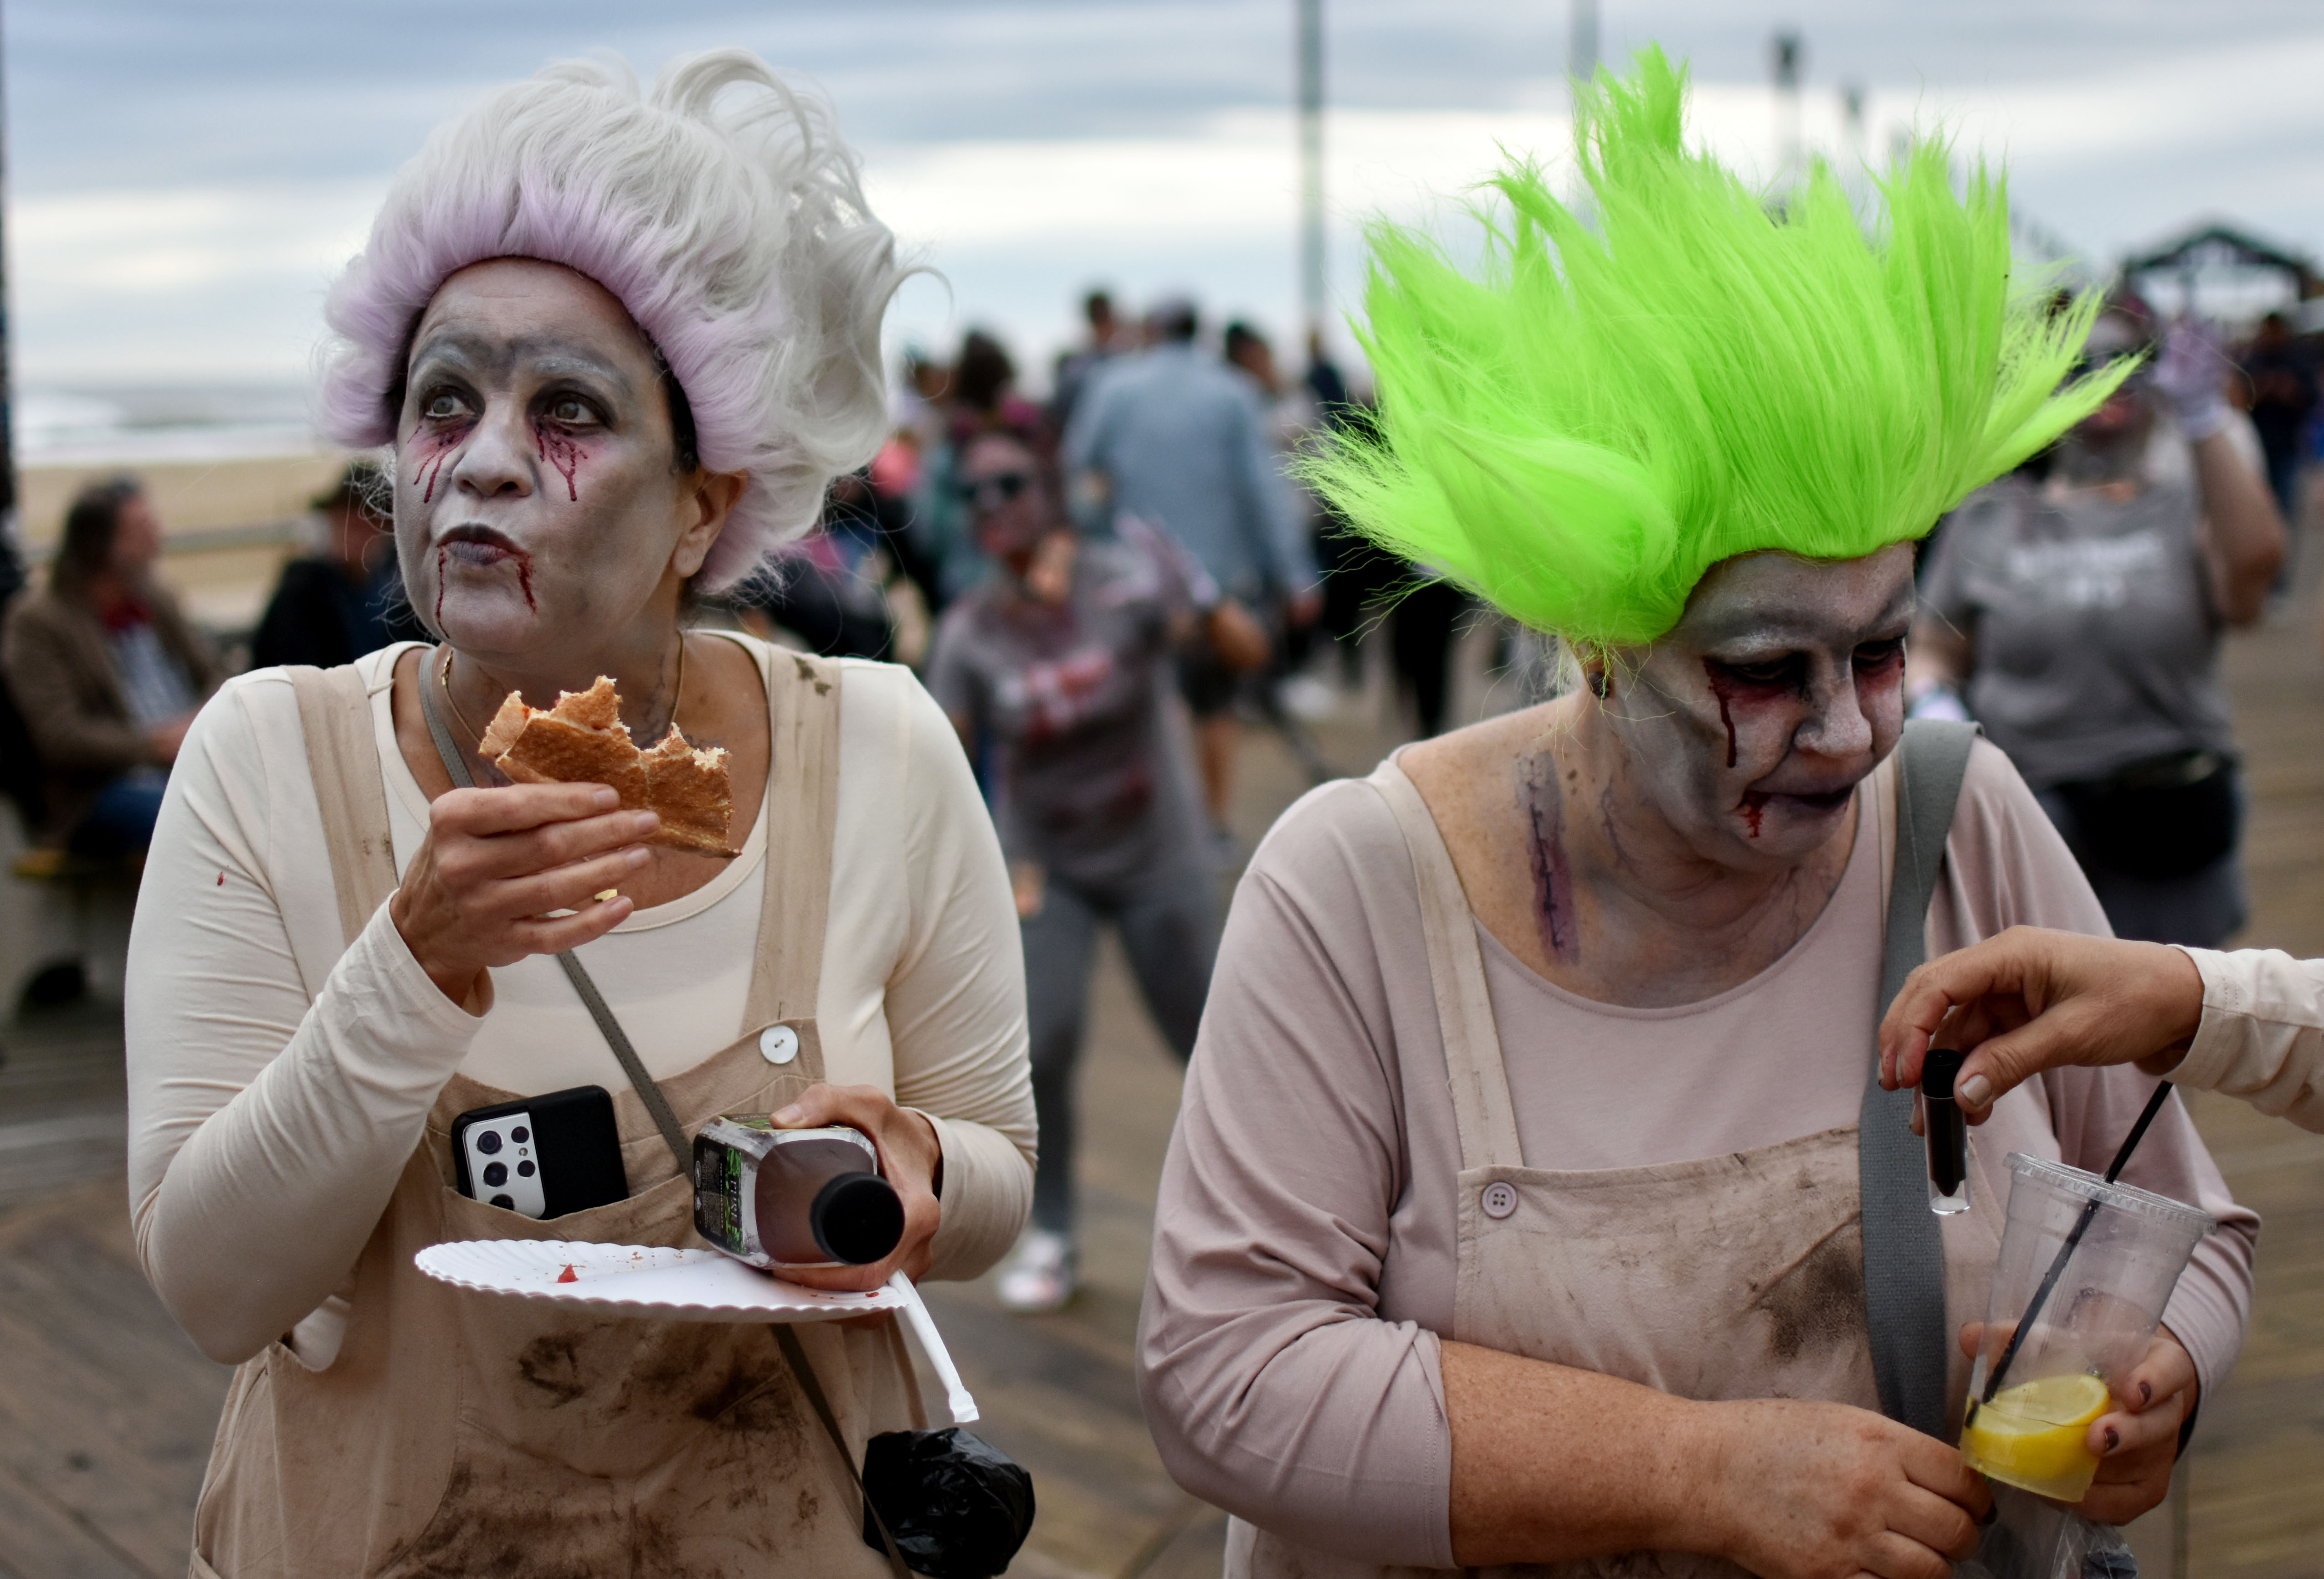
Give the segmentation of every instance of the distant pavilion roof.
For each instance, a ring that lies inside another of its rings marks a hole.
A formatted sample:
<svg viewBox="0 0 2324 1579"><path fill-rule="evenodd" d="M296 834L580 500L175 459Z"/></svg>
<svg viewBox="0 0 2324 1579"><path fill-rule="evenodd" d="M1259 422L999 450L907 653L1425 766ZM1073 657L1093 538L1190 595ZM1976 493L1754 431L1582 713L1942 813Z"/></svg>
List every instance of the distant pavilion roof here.
<svg viewBox="0 0 2324 1579"><path fill-rule="evenodd" d="M2301 300L2324 294L2324 280L2319 280L2313 259L2270 243L2225 223L2212 222L2198 226L2148 250L2126 257L2121 267L2126 276L2152 272L2189 272L2210 266L2270 269L2290 275Z"/></svg>

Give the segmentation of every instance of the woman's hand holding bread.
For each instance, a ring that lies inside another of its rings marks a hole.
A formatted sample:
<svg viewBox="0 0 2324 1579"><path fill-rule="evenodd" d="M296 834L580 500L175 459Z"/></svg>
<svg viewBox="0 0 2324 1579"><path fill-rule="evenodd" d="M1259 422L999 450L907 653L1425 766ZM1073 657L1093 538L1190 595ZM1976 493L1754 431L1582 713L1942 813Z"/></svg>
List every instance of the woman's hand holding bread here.
<svg viewBox="0 0 2324 1579"><path fill-rule="evenodd" d="M550 783L451 790L430 802L430 829L389 902L390 917L419 963L448 998L479 1013L489 1002L480 973L530 955L562 952L602 937L631 914L633 902L623 895L597 899L644 867L650 855L643 844L659 826L652 811L622 809L617 793L604 785Z"/></svg>

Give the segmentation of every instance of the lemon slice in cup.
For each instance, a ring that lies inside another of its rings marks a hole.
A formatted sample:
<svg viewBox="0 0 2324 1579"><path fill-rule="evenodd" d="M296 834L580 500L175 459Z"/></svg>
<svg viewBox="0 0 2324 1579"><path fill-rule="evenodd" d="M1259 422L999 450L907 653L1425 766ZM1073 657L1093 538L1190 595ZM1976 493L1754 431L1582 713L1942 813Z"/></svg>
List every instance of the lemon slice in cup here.
<svg viewBox="0 0 2324 1579"><path fill-rule="evenodd" d="M2088 1429L2110 1406L2110 1395L2103 1378L2088 1374L2059 1374L2006 1388L1978 1408L1961 1436L1960 1448L1968 1463L1991 1478L2060 1501L2077 1501L2086 1493L2099 1460L2085 1445Z"/></svg>

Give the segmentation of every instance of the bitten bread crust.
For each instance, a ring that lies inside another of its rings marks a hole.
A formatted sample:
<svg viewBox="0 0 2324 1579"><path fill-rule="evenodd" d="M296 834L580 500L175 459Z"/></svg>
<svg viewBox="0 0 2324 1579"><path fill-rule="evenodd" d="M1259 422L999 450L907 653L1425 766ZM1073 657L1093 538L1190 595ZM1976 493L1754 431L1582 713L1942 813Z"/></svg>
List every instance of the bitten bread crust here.
<svg viewBox="0 0 2324 1579"><path fill-rule="evenodd" d="M728 754L723 748L695 750L674 725L650 753L641 753L619 721L619 698L611 678L600 676L587 692L562 692L554 708L531 709L514 690L505 698L479 743L479 753L516 782L597 782L614 788L624 808L654 810L662 824L647 843L729 859L740 853L728 844L733 808Z"/></svg>

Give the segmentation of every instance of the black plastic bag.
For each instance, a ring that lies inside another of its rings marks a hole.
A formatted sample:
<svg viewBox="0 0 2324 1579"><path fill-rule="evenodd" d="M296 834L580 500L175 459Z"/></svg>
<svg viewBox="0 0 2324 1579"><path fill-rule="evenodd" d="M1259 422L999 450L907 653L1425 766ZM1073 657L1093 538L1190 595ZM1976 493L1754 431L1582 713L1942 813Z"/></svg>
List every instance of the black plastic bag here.
<svg viewBox="0 0 2324 1579"><path fill-rule="evenodd" d="M1035 1517L1034 1490L1029 1473L1003 1452L956 1426L935 1430L890 1432L873 1436L867 1445L862 1476L867 1501L862 1533L867 1546L884 1552L873 1510L885 1523L908 1568L935 1579L987 1579L1002 1573L1023 1544Z"/></svg>

